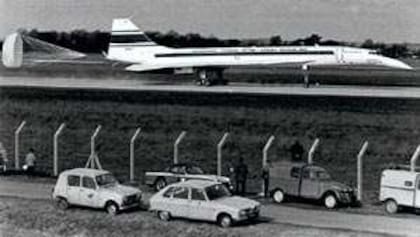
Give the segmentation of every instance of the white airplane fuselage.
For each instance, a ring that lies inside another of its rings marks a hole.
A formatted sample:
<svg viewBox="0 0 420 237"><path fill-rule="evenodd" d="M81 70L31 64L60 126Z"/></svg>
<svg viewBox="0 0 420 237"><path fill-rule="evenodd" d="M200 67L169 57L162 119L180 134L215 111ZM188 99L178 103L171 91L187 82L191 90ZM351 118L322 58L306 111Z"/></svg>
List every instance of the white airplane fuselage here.
<svg viewBox="0 0 420 237"><path fill-rule="evenodd" d="M271 66L285 64L295 64L302 65L302 68L313 65L367 65L382 66L403 69L411 69L411 67L400 61L379 55L373 50L352 47L338 46L290 46L268 47L219 47L197 48L173 48L159 45L152 41L142 32L129 19L114 19L112 27L112 33L107 58L111 60L124 62L131 65L124 69L131 71L150 71L164 69L193 69L194 71L207 70L221 70L232 67L239 66ZM204 71L203 78L207 77L206 71Z"/></svg>

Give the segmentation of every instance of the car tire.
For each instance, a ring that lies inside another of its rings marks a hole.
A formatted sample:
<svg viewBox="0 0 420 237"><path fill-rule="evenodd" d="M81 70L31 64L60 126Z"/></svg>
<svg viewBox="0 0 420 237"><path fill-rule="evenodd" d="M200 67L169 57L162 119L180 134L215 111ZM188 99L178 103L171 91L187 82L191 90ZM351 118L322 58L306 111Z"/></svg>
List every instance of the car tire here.
<svg viewBox="0 0 420 237"><path fill-rule="evenodd" d="M285 195L283 191L279 189L278 189L274 191L272 195L272 198L275 203L282 203L284 201L285 197Z"/></svg>
<svg viewBox="0 0 420 237"><path fill-rule="evenodd" d="M324 195L323 202L324 206L328 209L333 209L337 207L338 203L338 201L335 195L331 193Z"/></svg>
<svg viewBox="0 0 420 237"><path fill-rule="evenodd" d="M109 202L108 202L105 208L108 214L112 216L114 216L118 214L119 210L118 205L115 203L111 201Z"/></svg>
<svg viewBox="0 0 420 237"><path fill-rule="evenodd" d="M390 199L385 202L385 211L389 214L396 214L394 213L398 212L398 205L396 201L392 199Z"/></svg>
<svg viewBox="0 0 420 237"><path fill-rule="evenodd" d="M61 210L65 210L68 209L69 205L68 201L65 198L59 197L54 200L55 202L56 207Z"/></svg>
<svg viewBox="0 0 420 237"><path fill-rule="evenodd" d="M233 220L231 216L227 214L223 214L219 215L219 216L217 220L218 225L222 227L223 228L227 228L231 226L233 224Z"/></svg>
<svg viewBox="0 0 420 237"><path fill-rule="evenodd" d="M170 221L171 217L170 213L166 211L158 211L157 214L158 218L163 221Z"/></svg>
<svg viewBox="0 0 420 237"><path fill-rule="evenodd" d="M154 188L155 186L155 191L159 191L165 187L166 187L167 184L165 179L163 178L158 178L155 182Z"/></svg>

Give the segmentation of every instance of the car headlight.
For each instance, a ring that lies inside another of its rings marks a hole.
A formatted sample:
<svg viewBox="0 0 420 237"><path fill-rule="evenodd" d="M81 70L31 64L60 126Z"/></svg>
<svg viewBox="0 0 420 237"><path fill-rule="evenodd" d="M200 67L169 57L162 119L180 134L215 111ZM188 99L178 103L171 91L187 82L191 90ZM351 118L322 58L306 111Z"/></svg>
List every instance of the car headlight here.
<svg viewBox="0 0 420 237"><path fill-rule="evenodd" d="M242 216L246 215L247 211L246 213L246 210L240 210L239 213L240 216Z"/></svg>

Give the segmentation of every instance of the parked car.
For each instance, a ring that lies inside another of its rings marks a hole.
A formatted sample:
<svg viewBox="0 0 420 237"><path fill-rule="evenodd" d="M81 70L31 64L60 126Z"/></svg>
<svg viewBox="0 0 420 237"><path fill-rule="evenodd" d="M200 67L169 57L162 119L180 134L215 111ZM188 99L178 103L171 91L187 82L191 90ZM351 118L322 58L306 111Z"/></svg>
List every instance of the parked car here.
<svg viewBox="0 0 420 237"><path fill-rule="evenodd" d="M286 196L316 200L320 200L326 208L331 209L337 207L338 204L351 204L356 202L355 190L345 184L333 180L327 171L323 168L319 166L304 163L282 162L270 164L269 174L270 178L269 183L269 189L273 200L277 203L283 202Z"/></svg>
<svg viewBox="0 0 420 237"><path fill-rule="evenodd" d="M114 215L123 210L139 206L141 202L142 192L137 188L121 185L109 171L85 168L77 168L75 169L67 170L61 173L53 190L52 197L58 207L65 210L70 205L75 205L96 208L104 208L109 214Z"/></svg>
<svg viewBox="0 0 420 237"><path fill-rule="evenodd" d="M380 189L379 200L385 203L385 208L386 212L391 214L397 212L400 207L405 207L420 208L420 172L406 170L392 169L387 169L382 171L380 183Z"/></svg>
<svg viewBox="0 0 420 237"><path fill-rule="evenodd" d="M237 196L232 196L226 186L218 182L202 180L188 180L188 181L176 183L168 186L160 191L150 198L150 210L155 211L161 220L167 221L174 217L178 217L216 222L223 227L228 227L237 222L258 218L261 206L259 202L249 199Z"/></svg>
<svg viewBox="0 0 420 237"><path fill-rule="evenodd" d="M188 163L181 163L177 164L174 164L168 167L162 172L145 172L145 183L150 186L155 188L156 192L160 190L169 184L192 179L207 180L219 182L224 184L229 190L233 190L233 187L229 178L224 176L220 176L208 174L204 174L203 170L199 167Z"/></svg>

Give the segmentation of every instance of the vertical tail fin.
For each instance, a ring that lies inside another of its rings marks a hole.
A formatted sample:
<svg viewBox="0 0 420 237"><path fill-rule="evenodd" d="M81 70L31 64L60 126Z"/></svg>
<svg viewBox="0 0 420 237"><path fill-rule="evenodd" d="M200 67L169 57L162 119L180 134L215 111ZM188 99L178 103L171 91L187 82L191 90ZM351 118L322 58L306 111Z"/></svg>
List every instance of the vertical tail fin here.
<svg viewBox="0 0 420 237"><path fill-rule="evenodd" d="M156 45L156 43L154 42L146 35L134 24L129 19L125 18L119 19L114 19L112 25L111 39L110 46L119 45L134 45L145 46Z"/></svg>

